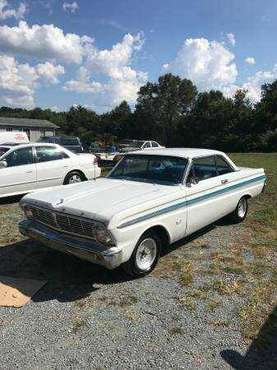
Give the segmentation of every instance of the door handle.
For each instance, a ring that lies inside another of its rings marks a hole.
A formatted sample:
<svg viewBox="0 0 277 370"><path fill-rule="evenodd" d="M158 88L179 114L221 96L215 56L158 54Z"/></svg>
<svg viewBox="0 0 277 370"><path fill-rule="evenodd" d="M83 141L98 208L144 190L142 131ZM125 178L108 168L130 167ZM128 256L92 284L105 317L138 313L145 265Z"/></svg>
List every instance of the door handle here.
<svg viewBox="0 0 277 370"><path fill-rule="evenodd" d="M222 182L220 183L225 184L229 182L227 181L229 180L225 179L220 181Z"/></svg>
<svg viewBox="0 0 277 370"><path fill-rule="evenodd" d="M34 171L27 171L26 174L30 174Z"/></svg>
<svg viewBox="0 0 277 370"><path fill-rule="evenodd" d="M64 165L64 168L68 168L70 166Z"/></svg>

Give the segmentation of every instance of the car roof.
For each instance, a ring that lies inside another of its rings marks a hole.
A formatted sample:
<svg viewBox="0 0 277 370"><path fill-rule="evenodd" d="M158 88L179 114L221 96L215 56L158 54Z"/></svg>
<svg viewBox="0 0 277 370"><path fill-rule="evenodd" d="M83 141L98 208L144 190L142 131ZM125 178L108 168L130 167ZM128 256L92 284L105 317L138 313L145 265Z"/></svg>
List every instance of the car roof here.
<svg viewBox="0 0 277 370"><path fill-rule="evenodd" d="M2 147L6 147L12 149L12 148L16 148L16 149L25 147L34 146L59 146L58 144L52 143L45 143L33 142L35 143L29 142L30 143L18 144L10 143L12 144L6 144L0 145Z"/></svg>
<svg viewBox="0 0 277 370"><path fill-rule="evenodd" d="M128 153L129 154L144 155L162 155L178 157L187 158L187 159L196 157L201 156L205 156L217 154L225 155L224 153L216 150L207 149L193 148L163 148L159 149L150 149L146 151L136 151Z"/></svg>

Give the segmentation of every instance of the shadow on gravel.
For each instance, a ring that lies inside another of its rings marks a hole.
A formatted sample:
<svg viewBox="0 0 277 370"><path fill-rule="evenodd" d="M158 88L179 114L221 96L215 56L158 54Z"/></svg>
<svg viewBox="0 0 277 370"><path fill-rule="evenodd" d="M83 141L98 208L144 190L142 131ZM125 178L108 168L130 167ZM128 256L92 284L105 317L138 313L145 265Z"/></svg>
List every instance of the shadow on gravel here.
<svg viewBox="0 0 277 370"><path fill-rule="evenodd" d="M127 280L127 277L119 270L109 271L101 267L79 259L73 256L68 255L46 248L38 243L30 240L26 240L21 242L16 243L0 248L0 275L16 278L20 278L40 280L46 280L47 284L31 299L36 302L55 300L62 302L74 301L86 297L99 288L93 286L96 284L116 284Z"/></svg>
<svg viewBox="0 0 277 370"><path fill-rule="evenodd" d="M244 356L235 351L231 350L225 350L221 352L222 358L231 366L235 369L242 370L254 369L255 368L261 370L272 370L277 368L277 307L276 307L269 316L267 320L264 324L259 333L256 339L254 339Z"/></svg>
<svg viewBox="0 0 277 370"><path fill-rule="evenodd" d="M5 246L0 248L0 275L8 276L16 278L20 278L40 280L46 280L47 284L31 300L39 302L57 299L56 300L63 302L74 301L88 296L97 289L94 285L101 284L114 284L126 281L130 278L119 269L109 271L104 268L79 259L73 256L64 254L54 250L49 249L34 241L30 240L24 240L24 241ZM167 249L163 255L167 254L212 230L217 225L215 224L205 228L198 232L173 244Z"/></svg>

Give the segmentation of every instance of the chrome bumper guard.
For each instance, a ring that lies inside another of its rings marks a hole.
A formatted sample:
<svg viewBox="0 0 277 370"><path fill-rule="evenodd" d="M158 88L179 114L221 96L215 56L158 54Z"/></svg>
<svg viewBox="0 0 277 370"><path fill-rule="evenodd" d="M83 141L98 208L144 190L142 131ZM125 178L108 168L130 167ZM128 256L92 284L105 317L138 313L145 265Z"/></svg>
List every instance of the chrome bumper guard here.
<svg viewBox="0 0 277 370"><path fill-rule="evenodd" d="M96 264L101 265L109 269L113 269L119 266L122 262L122 254L120 250L116 250L116 247L103 250L104 247L98 244L92 240L88 240L70 235L67 235L49 228L37 222L29 220L24 220L19 223L19 230L23 235L40 242L47 247L69 254Z"/></svg>

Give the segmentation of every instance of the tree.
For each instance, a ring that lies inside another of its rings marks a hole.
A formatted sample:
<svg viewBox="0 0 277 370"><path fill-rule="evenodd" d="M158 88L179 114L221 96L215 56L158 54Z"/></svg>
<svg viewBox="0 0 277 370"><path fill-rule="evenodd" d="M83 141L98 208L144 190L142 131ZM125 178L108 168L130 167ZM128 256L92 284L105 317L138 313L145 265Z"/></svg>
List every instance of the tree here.
<svg viewBox="0 0 277 370"><path fill-rule="evenodd" d="M157 83L151 83L149 82L139 90L135 114L135 121L139 128L140 132L146 136L144 137L154 138L162 142L167 145L173 145L179 119L189 111L197 94L197 89L190 80L180 78L171 74L167 74L160 77Z"/></svg>
<svg viewBox="0 0 277 370"><path fill-rule="evenodd" d="M101 129L104 134L109 134L115 137L119 140L125 137L129 129L131 123L132 117L132 112L130 107L126 101L122 101L119 105L115 107L112 111L102 115L101 118Z"/></svg>

